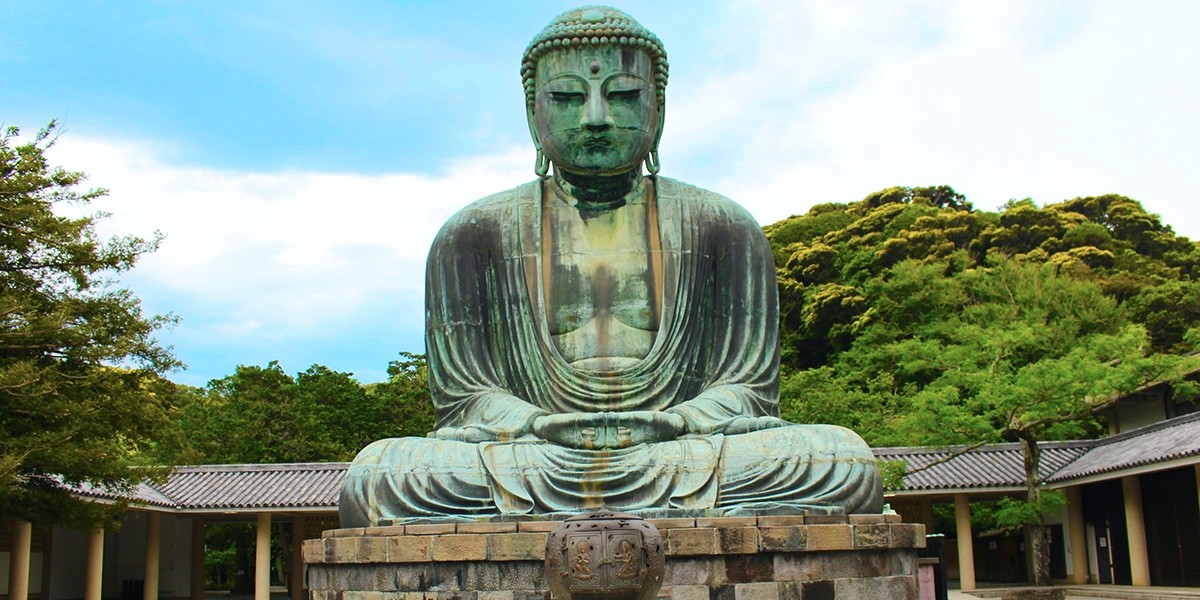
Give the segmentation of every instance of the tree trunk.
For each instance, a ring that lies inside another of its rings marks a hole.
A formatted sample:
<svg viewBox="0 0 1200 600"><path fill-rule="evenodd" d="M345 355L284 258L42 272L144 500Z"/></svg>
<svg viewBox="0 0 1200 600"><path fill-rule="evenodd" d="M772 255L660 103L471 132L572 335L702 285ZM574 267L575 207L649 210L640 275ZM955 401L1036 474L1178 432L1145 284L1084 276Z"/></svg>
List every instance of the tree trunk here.
<svg viewBox="0 0 1200 600"><path fill-rule="evenodd" d="M1030 524L1030 556L1033 569L1033 584L1039 586L1047 586L1051 584L1050 571L1049 538L1038 514L1038 521ZM1041 494L1041 485L1039 469L1040 459L1040 449L1031 432L1019 432L1018 436L1022 447L1026 480L1026 499L1032 506L1040 506Z"/></svg>

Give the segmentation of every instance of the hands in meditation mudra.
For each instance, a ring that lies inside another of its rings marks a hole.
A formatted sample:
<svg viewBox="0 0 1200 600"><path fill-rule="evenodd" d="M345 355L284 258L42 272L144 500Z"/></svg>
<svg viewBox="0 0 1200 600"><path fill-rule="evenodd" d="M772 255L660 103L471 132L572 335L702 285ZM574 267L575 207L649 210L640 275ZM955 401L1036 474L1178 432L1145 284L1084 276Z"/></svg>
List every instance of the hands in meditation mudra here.
<svg viewBox="0 0 1200 600"><path fill-rule="evenodd" d="M839 426L790 424L778 418L778 319L776 276L771 252L761 228L740 206L719 195L657 175L668 67L661 41L626 14L607 7L586 7L561 14L529 44L522 67L530 129L537 149L536 181L469 204L445 225L431 247L426 273L426 347L438 428L427 438L381 439L361 451L348 470L339 504L342 527L428 521L568 515L605 506L648 516L879 513L883 492L875 458L859 436Z"/></svg>

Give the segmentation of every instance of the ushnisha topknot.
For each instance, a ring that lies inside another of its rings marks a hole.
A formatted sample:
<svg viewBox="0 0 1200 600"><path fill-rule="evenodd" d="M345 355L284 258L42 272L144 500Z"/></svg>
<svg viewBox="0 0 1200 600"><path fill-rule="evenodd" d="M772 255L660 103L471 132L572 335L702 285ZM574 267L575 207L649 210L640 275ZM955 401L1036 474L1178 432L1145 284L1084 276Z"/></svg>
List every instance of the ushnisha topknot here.
<svg viewBox="0 0 1200 600"><path fill-rule="evenodd" d="M554 19L532 40L523 55L521 73L528 106L532 107L535 99L535 77L538 60L545 52L558 48L589 45L606 45L632 47L645 50L652 59L658 103L661 107L664 103L669 67L665 50L658 37L624 12L607 6L584 6L564 12Z"/></svg>

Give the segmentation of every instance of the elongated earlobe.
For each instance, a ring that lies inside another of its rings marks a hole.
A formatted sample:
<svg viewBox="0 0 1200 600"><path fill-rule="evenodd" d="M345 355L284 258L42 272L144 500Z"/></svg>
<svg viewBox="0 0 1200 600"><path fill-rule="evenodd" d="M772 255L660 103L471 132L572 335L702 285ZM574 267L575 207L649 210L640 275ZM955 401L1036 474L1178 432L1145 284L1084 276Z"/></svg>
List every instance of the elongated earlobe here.
<svg viewBox="0 0 1200 600"><path fill-rule="evenodd" d="M660 166L657 148L653 148L647 156L645 160L646 169L649 174L653 175L658 173L660 169Z"/></svg>

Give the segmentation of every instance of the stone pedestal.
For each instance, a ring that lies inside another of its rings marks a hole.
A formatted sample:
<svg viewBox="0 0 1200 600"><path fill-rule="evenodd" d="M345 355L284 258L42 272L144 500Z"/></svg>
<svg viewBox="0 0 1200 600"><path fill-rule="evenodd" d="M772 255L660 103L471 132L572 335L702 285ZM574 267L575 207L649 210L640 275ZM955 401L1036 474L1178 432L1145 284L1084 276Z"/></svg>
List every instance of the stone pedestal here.
<svg viewBox="0 0 1200 600"><path fill-rule="evenodd" d="M651 519L666 541L666 575L658 597L673 600L823 600L842 599L917 600L918 594L916 550L924 545L924 525L900 523L897 515L853 515L841 516ZM322 539L305 541L303 549L311 600L548 600L550 595L544 574L546 535L561 522L524 521L520 522L434 524L329 530Z"/></svg>

